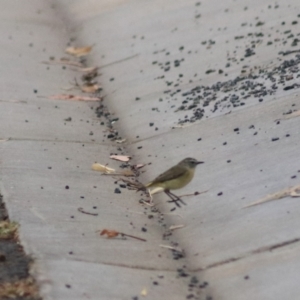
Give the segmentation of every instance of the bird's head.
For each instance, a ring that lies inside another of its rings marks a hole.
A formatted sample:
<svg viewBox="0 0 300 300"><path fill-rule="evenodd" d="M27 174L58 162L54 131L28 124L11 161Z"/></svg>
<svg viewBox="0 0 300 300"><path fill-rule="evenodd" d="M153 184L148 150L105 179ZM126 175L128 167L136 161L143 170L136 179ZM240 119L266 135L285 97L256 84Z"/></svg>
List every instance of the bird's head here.
<svg viewBox="0 0 300 300"><path fill-rule="evenodd" d="M186 158L179 163L179 164L183 166L188 168L192 168L192 169L196 167L199 164L205 163L202 161L197 161L196 159L192 158Z"/></svg>

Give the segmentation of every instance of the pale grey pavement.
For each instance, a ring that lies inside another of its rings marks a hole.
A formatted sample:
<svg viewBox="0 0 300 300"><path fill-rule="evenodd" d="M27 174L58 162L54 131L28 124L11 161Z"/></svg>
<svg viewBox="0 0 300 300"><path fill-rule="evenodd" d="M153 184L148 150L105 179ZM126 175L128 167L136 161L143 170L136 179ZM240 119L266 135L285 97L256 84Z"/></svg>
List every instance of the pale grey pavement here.
<svg viewBox="0 0 300 300"><path fill-rule="evenodd" d="M2 1L0 33L2 42L0 61L2 68L0 111L1 190L11 219L20 223L20 237L27 253L35 258L33 273L39 282L43 299L128 299L275 300L284 299L295 300L299 298L300 199L289 197L245 209L241 208L259 199L300 183L299 132L300 118L289 113L299 110L299 63L287 68L285 61L297 60L297 52L284 56L278 52L300 49L300 3L291 0L279 5L270 1L118 1L11 1ZM197 169L194 181L178 194L209 190L204 194L186 198L187 206L170 212L171 206L163 194L153 196L158 212L140 203L140 194L120 187L114 178L93 171L90 166L96 161L117 169L122 164L108 158L111 153L131 155L133 164L147 163L139 180L146 182L183 158L190 156L206 162ZM107 138L106 118L97 118L95 111L98 103L48 99L48 96L65 93L81 75L69 66L48 65L41 62L66 56L64 50L70 43L75 46L95 45L87 60L89 66L99 66L101 75L98 79L102 86L105 106L118 121L112 125L127 142L119 144ZM105 228L117 230L143 238L147 241L102 238L96 231ZM184 257L165 248L160 245L177 247L183 250ZM189 122L197 108L201 108L203 117ZM185 225L170 235L168 228L172 225ZM95 216L79 213L78 207L99 215ZM113 193L118 187L122 194ZM203 98L196 100L197 93Z"/></svg>

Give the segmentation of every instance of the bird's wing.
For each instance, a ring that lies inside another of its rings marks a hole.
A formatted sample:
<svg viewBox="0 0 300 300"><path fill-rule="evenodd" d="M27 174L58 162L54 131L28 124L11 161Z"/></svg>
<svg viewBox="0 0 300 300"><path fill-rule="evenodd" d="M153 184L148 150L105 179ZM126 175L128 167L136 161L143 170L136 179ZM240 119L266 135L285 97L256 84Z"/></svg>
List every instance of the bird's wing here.
<svg viewBox="0 0 300 300"><path fill-rule="evenodd" d="M173 167L161 174L152 181L147 184L146 187L149 187L157 183L164 182L174 179L175 179L182 175L186 172L186 168L182 167L177 165Z"/></svg>

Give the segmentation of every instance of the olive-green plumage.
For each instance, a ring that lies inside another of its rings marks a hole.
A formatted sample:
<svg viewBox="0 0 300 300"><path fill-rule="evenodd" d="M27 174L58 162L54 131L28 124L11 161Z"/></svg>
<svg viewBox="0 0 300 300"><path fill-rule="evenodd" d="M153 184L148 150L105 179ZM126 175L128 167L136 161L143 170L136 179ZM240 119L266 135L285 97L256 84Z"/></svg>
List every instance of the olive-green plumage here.
<svg viewBox="0 0 300 300"><path fill-rule="evenodd" d="M148 188L155 187L160 187L166 190L170 190L179 189L187 185L194 177L195 169L197 165L203 163L192 158L186 158L173 167L169 169L157 177L152 181L144 186Z"/></svg>

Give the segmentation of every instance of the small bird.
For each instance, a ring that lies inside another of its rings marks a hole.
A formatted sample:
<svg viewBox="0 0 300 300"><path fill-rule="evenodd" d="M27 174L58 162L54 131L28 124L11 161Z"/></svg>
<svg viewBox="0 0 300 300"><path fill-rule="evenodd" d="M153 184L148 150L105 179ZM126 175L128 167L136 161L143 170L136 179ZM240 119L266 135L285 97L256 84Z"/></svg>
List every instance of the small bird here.
<svg viewBox="0 0 300 300"><path fill-rule="evenodd" d="M166 171L157 177L152 181L146 184L145 187L148 188L160 187L164 189L164 191L172 200L168 202L174 202L179 208L181 204L177 203L180 202L185 205L187 204L181 200L179 197L169 191L172 190L179 189L185 186L193 179L195 171L197 165L204 163L193 158L186 158L181 161L176 165Z"/></svg>

